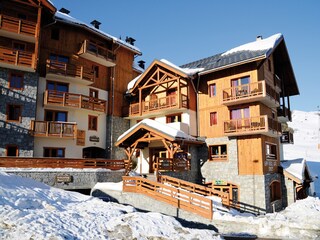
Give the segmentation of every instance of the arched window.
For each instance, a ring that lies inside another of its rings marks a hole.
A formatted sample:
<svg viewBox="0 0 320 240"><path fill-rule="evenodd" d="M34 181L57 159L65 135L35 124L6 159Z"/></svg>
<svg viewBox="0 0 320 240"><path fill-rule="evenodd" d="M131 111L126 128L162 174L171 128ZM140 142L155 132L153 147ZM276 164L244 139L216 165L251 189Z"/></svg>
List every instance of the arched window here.
<svg viewBox="0 0 320 240"><path fill-rule="evenodd" d="M281 199L281 185L279 181L276 180L274 181L270 184L270 200L271 202Z"/></svg>

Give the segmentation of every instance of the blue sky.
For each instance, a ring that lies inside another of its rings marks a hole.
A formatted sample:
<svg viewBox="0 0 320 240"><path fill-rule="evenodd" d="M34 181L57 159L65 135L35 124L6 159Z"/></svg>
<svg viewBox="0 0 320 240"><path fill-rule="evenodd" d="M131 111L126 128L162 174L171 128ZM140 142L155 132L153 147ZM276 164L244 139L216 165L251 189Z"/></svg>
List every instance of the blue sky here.
<svg viewBox="0 0 320 240"><path fill-rule="evenodd" d="M291 109L309 111L316 111L320 103L320 1L316 0L303 1L299 0L270 0L266 1L244 0L201 0L197 1L193 0L121 0L117 1L101 0L51 0L58 10L63 7L69 10L71 16L88 23L95 19L101 22L100 30L125 40L126 35L136 39L135 45L142 51L143 55L136 58L136 61L145 60L147 66L155 59L165 58L175 64L180 65L219 53L254 40L258 34L266 38L276 33L283 33L300 91L300 95L291 98Z"/></svg>

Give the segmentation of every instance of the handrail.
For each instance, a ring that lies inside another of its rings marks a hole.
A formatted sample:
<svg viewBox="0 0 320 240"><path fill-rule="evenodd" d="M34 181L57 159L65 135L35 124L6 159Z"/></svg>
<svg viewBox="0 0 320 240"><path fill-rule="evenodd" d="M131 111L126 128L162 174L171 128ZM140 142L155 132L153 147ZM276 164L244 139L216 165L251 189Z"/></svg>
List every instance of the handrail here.
<svg viewBox="0 0 320 240"><path fill-rule="evenodd" d="M146 113L154 111L163 109L174 108L179 106L179 100L180 102L180 107L184 108L188 108L188 96L184 94L180 94L180 97L178 94L175 94L152 100L146 101L142 101L141 104L142 109L141 113ZM131 103L129 109L129 115L135 115L140 113L140 103Z"/></svg>
<svg viewBox="0 0 320 240"><path fill-rule="evenodd" d="M13 17L7 15L1 14L0 15L0 29L3 29L12 32L20 34L23 34L35 36L36 34L36 27L37 23L35 22L30 21Z"/></svg>
<svg viewBox="0 0 320 240"><path fill-rule="evenodd" d="M88 40L84 40L80 49L79 54L87 53L88 52L94 55L103 57L108 60L115 61L115 57L116 55L110 50L97 44L92 42Z"/></svg>
<svg viewBox="0 0 320 240"><path fill-rule="evenodd" d="M35 57L34 53L30 52L23 51L17 50L12 49L14 48L8 48L0 46L0 62L2 62L15 65L18 66L25 66L27 67L34 68L34 61Z"/></svg>
<svg viewBox="0 0 320 240"><path fill-rule="evenodd" d="M89 81L94 82L95 79L93 70L91 69L78 64L66 63L48 59L47 62L47 72L50 73L64 75L64 76L77 77L81 79L84 79Z"/></svg>
<svg viewBox="0 0 320 240"><path fill-rule="evenodd" d="M140 177L135 177L123 176L123 192L132 192L144 194L147 196L185 210L192 212L209 219L212 219L213 211L212 200L203 196L170 186Z"/></svg>
<svg viewBox="0 0 320 240"><path fill-rule="evenodd" d="M166 171L186 171L190 170L191 166L190 165L190 160L186 159L187 160L172 158L156 158L156 162L154 163L154 167L155 171L163 172Z"/></svg>
<svg viewBox="0 0 320 240"><path fill-rule="evenodd" d="M164 184L169 184L177 188L180 188L194 193L199 194L206 196L217 196L221 198L222 202L222 204L229 207L230 205L230 197L229 193L221 191L216 190L209 187L204 186L186 181L172 177L168 176L162 175L160 177L160 182Z"/></svg>
<svg viewBox="0 0 320 240"><path fill-rule="evenodd" d="M97 159L85 158L49 158L15 157L0 157L0 167L9 168L81 168L79 169L88 168L103 168L113 170L119 170L124 169L124 160Z"/></svg>
<svg viewBox="0 0 320 240"><path fill-rule="evenodd" d="M224 121L224 133L242 132L255 131L259 131L263 130L264 131L271 130L275 131L279 133L281 132L281 124L277 121L268 117L267 115L262 115L264 116L259 116L247 118L235 119Z"/></svg>
<svg viewBox="0 0 320 240"><path fill-rule="evenodd" d="M78 108L86 109L101 112L106 112L106 100L103 100L98 98L90 97L85 95L66 92L57 91L53 90L46 90L44 94L44 103L47 104L59 105L64 106Z"/></svg>
<svg viewBox="0 0 320 240"><path fill-rule="evenodd" d="M78 124L69 122L49 121L36 121L32 120L31 123L31 128L30 130L32 135L37 136L55 137L64 138L76 138L76 133L77 125Z"/></svg>

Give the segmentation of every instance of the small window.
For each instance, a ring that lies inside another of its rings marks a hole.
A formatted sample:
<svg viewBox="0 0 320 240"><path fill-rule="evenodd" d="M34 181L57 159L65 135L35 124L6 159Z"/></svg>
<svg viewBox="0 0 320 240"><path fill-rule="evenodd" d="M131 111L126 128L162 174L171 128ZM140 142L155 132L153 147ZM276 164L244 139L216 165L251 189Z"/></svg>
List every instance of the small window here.
<svg viewBox="0 0 320 240"><path fill-rule="evenodd" d="M19 105L13 105L9 104L8 106L7 104L7 121L19 121L20 123L21 119L21 106Z"/></svg>
<svg viewBox="0 0 320 240"><path fill-rule="evenodd" d="M277 160L277 146L276 144L266 143L266 158L269 159Z"/></svg>
<svg viewBox="0 0 320 240"><path fill-rule="evenodd" d="M25 51L26 49L26 44L19 42L13 42L13 48L14 50Z"/></svg>
<svg viewBox="0 0 320 240"><path fill-rule="evenodd" d="M50 54L50 60L52 60L64 63L68 63L69 61L69 57L63 55L59 55L55 54L51 53L53 54Z"/></svg>
<svg viewBox="0 0 320 240"><path fill-rule="evenodd" d="M52 28L51 31L51 39L55 40L59 40L60 38L60 29L58 28Z"/></svg>
<svg viewBox="0 0 320 240"><path fill-rule="evenodd" d="M281 185L279 181L273 181L270 185L270 202L277 201L275 200L280 200L281 198Z"/></svg>
<svg viewBox="0 0 320 240"><path fill-rule="evenodd" d="M209 97L213 97L216 96L216 84L210 84L209 87Z"/></svg>
<svg viewBox="0 0 320 240"><path fill-rule="evenodd" d="M89 96L93 98L98 98L98 95L99 91L94 89L89 89Z"/></svg>
<svg viewBox="0 0 320 240"><path fill-rule="evenodd" d="M227 160L228 156L227 151L227 145L225 144L221 144L223 145L215 145L209 146L209 160L213 161L218 160Z"/></svg>
<svg viewBox="0 0 320 240"><path fill-rule="evenodd" d="M166 116L166 123L168 123L181 122L181 114L177 114L179 115L174 115Z"/></svg>
<svg viewBox="0 0 320 240"><path fill-rule="evenodd" d="M92 130L97 131L98 125L97 127L98 123L98 118L97 116L93 116L89 115L88 120L88 130Z"/></svg>
<svg viewBox="0 0 320 240"><path fill-rule="evenodd" d="M99 67L97 66L92 66L92 70L94 74L95 78L99 78Z"/></svg>
<svg viewBox="0 0 320 240"><path fill-rule="evenodd" d="M46 148L45 146L44 151L44 155L42 156L47 157L65 157L65 148Z"/></svg>
<svg viewBox="0 0 320 240"><path fill-rule="evenodd" d="M17 15L19 19L24 20L28 19L27 18L27 16L25 14L19 13Z"/></svg>
<svg viewBox="0 0 320 240"><path fill-rule="evenodd" d="M217 125L217 112L211 112L210 115L210 126Z"/></svg>
<svg viewBox="0 0 320 240"><path fill-rule="evenodd" d="M18 147L15 145L7 145L6 148L6 156L11 156L13 157L18 156Z"/></svg>
<svg viewBox="0 0 320 240"><path fill-rule="evenodd" d="M23 81L24 75L22 74L11 73L9 79L9 88L14 89L23 89Z"/></svg>

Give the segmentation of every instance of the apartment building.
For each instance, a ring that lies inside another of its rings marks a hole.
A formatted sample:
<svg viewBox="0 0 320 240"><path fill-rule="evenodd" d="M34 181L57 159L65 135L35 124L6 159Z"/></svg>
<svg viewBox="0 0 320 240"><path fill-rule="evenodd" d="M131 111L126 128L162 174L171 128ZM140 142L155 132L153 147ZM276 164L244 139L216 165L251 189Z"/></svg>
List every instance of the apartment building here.
<svg viewBox="0 0 320 240"><path fill-rule="evenodd" d="M160 171L167 171L166 166L172 166L169 171L175 171L176 153L185 153L186 159L190 158L191 172L185 172L185 178L197 176L193 172L198 174L198 179L191 180L209 182L215 188L224 185L232 186L232 200L245 209L260 213L269 212L280 209L285 205L284 200L286 193L283 175L279 170L280 164L280 138L282 134L281 123L290 120L290 96L298 95L299 91L282 34L277 34L265 39L259 37L254 41L217 55L195 61L178 67L166 61L154 61L146 71L129 85L128 96L130 103L128 119L130 119L132 127L119 138L116 145L125 148L129 158L137 158L138 166L137 171L143 174L153 172L155 167ZM177 130L171 130L172 138L167 137L167 126ZM176 100L174 105L170 105L172 97ZM153 135L154 141L146 136ZM146 118L152 119L146 121L138 122ZM182 164L178 161L176 165Z"/></svg>

